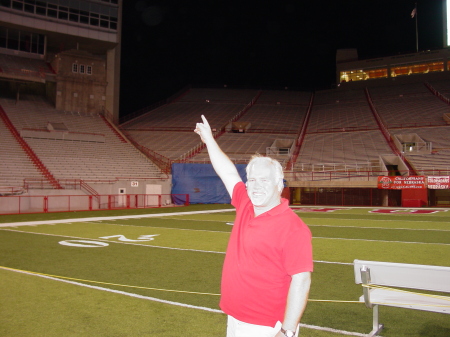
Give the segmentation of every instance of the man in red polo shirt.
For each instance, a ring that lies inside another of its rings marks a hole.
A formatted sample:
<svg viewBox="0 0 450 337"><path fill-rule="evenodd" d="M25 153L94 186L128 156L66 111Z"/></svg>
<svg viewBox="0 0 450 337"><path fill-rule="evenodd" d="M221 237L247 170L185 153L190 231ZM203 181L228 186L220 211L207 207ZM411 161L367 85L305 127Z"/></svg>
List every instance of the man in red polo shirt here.
<svg viewBox="0 0 450 337"><path fill-rule="evenodd" d="M232 203L236 208L236 217L228 246L223 268L220 307L228 316L227 337L292 337L299 334L298 326L306 305L311 281L311 273L313 269L311 238L311 234L308 228L303 222L289 207L287 199L280 198L283 187L283 170L279 162L267 157L255 156L247 166L247 184L243 183L234 165L223 152L215 141L206 118L202 116L203 123L197 123L195 131L206 145L213 167L223 182L232 199Z"/></svg>

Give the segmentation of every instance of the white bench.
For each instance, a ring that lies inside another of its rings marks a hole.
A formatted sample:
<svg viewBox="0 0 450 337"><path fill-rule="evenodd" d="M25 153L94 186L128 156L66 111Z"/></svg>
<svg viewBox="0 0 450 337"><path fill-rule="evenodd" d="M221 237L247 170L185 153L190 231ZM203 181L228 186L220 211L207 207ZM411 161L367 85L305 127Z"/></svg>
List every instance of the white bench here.
<svg viewBox="0 0 450 337"><path fill-rule="evenodd" d="M379 323L378 316L378 306L381 305L412 309L429 311L441 313L450 314L450 297L425 294L399 289L397 288L403 288L450 293L450 267L381 262L354 260L355 283L363 285L363 294L358 301L365 302L366 306L373 309L373 328L368 336L375 336L383 329L383 325Z"/></svg>

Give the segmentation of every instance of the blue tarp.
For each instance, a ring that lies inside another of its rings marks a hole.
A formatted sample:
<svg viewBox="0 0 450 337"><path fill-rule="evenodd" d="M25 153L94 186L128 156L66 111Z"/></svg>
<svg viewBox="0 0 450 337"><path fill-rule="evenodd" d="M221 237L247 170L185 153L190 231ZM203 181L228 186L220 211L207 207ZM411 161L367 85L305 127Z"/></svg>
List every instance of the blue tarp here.
<svg viewBox="0 0 450 337"><path fill-rule="evenodd" d="M196 204L200 203L205 204L211 204L216 203L221 204L230 203L231 199L221 180L215 172L211 164L176 164L172 164L172 186L173 202L176 204L183 204L186 202L184 194L189 194L189 202L192 204ZM245 164L237 164L236 167L244 183L246 180Z"/></svg>

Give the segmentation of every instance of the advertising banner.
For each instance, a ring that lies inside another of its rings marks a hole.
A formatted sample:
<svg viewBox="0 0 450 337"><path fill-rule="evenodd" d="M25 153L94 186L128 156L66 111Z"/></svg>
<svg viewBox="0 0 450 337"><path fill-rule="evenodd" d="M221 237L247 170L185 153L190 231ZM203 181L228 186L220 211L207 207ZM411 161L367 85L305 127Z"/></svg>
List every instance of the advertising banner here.
<svg viewBox="0 0 450 337"><path fill-rule="evenodd" d="M381 189L426 189L425 180L425 176L378 176L378 188Z"/></svg>
<svg viewBox="0 0 450 337"><path fill-rule="evenodd" d="M431 189L450 189L450 176L429 176L428 179L428 188Z"/></svg>

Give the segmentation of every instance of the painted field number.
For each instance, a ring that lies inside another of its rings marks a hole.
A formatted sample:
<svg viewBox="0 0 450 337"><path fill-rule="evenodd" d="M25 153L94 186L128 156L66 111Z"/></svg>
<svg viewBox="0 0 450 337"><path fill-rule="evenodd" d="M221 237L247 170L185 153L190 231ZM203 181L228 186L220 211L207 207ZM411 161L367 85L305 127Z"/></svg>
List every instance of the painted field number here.
<svg viewBox="0 0 450 337"><path fill-rule="evenodd" d="M158 234L154 235L143 235L139 236L137 240L129 239L127 238L123 235L116 235L100 237L102 239L118 238L119 241L130 242L135 242L150 241L154 240L154 237L159 235Z"/></svg>
<svg viewBox="0 0 450 337"><path fill-rule="evenodd" d="M65 240L58 243L65 246L79 247L88 248L94 248L105 247L109 246L109 243L92 240ZM118 238L119 241L126 242L138 242L151 241L155 239L153 238L160 234L156 234L154 235L143 235L139 236L136 240L126 238L124 235L116 235L100 237L100 239L105 239Z"/></svg>

